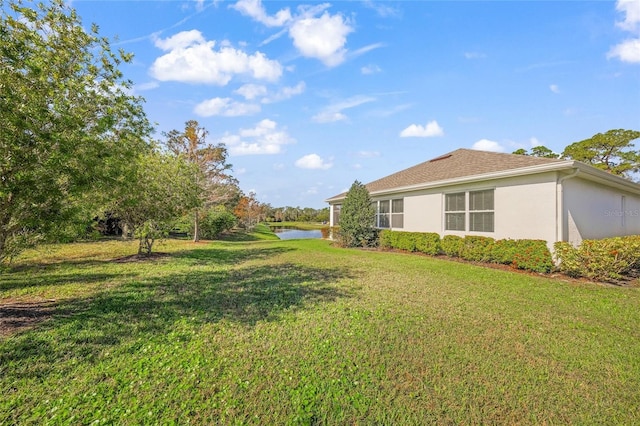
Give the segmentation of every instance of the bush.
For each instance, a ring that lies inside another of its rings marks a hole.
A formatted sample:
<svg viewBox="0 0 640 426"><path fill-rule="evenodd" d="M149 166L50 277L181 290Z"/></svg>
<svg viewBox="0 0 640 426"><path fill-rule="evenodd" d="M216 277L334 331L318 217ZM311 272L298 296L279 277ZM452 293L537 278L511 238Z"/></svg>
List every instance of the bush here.
<svg viewBox="0 0 640 426"><path fill-rule="evenodd" d="M455 257L459 257L463 244L463 238L458 236L452 235L447 235L442 238L440 243L441 249L443 253L449 256Z"/></svg>
<svg viewBox="0 0 640 426"><path fill-rule="evenodd" d="M237 223L236 217L223 206L219 206L212 209L207 210L204 215L200 218L199 227L200 238L211 240L218 238L223 232L231 230Z"/></svg>
<svg viewBox="0 0 640 426"><path fill-rule="evenodd" d="M489 260L494 263L505 264L509 265L513 263L513 260L518 252L520 240L503 239L495 241L488 249L489 253Z"/></svg>
<svg viewBox="0 0 640 426"><path fill-rule="evenodd" d="M435 255L439 254L440 250L440 238L439 234L435 233L416 233L415 240L415 246L417 251L430 255Z"/></svg>
<svg viewBox="0 0 640 426"><path fill-rule="evenodd" d="M528 270L536 272L545 273L550 272L554 265L552 256L547 246L546 240L517 240L516 244L517 248L516 252L511 263L515 268Z"/></svg>
<svg viewBox="0 0 640 426"><path fill-rule="evenodd" d="M475 261L490 261L490 247L495 241L493 238L481 236L465 236L462 243L459 254L460 257L466 260Z"/></svg>
<svg viewBox="0 0 640 426"><path fill-rule="evenodd" d="M379 243L381 247L398 249L413 252L417 251L423 253L431 255L437 255L440 250L440 236L436 233L428 233L412 232L398 231L382 230L379 235Z"/></svg>
<svg viewBox="0 0 640 426"><path fill-rule="evenodd" d="M640 236L615 237L598 240L583 240L579 247L574 247L568 242L557 242L554 246L554 254L559 264L558 269L562 272L575 277L583 276L596 280L618 280L640 266Z"/></svg>

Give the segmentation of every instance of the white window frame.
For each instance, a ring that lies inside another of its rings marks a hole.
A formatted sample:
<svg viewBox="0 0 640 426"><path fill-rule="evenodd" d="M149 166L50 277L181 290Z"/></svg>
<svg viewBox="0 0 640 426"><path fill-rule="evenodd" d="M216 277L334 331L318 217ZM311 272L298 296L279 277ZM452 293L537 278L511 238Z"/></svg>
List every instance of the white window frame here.
<svg viewBox="0 0 640 426"><path fill-rule="evenodd" d="M443 193L443 221L442 228L445 233L457 233L490 234L495 232L495 188L481 188L477 189ZM493 207L492 209L472 209L471 202L471 194L485 192L492 191L493 197L492 201ZM475 214L490 214L492 218L491 225L492 230L471 230L473 224L471 216ZM459 195L464 193L464 210L447 210L447 202L448 196ZM448 224L447 215L452 214L459 215L464 214L464 229L448 229Z"/></svg>
<svg viewBox="0 0 640 426"><path fill-rule="evenodd" d="M375 222L375 227L382 229L403 229L404 225L404 197L402 198L387 198L373 201L376 213ZM394 210L394 201L402 201L402 212L394 211ZM401 218L402 226L393 226L394 218L397 220L399 216ZM381 212L381 206L384 202L388 207L385 212Z"/></svg>

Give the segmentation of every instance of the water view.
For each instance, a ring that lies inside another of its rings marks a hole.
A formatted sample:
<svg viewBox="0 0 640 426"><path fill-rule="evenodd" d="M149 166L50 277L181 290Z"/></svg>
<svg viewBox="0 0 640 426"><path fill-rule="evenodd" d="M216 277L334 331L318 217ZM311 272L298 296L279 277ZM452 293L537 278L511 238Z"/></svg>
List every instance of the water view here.
<svg viewBox="0 0 640 426"><path fill-rule="evenodd" d="M271 229L281 240L298 239L317 239L322 238L322 234L320 230L304 230L293 227L271 227Z"/></svg>

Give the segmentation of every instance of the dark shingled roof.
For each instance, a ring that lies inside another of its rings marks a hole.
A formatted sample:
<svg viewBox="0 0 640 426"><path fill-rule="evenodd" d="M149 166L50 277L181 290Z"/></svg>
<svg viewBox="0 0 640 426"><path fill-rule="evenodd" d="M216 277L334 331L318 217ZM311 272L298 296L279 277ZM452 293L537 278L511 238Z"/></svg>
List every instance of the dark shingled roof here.
<svg viewBox="0 0 640 426"><path fill-rule="evenodd" d="M564 162L564 160L545 158L523 155L509 154L463 149L459 149L366 184L366 186L370 193L421 184L509 170L537 166L547 164ZM329 199L338 198L346 194L340 194Z"/></svg>

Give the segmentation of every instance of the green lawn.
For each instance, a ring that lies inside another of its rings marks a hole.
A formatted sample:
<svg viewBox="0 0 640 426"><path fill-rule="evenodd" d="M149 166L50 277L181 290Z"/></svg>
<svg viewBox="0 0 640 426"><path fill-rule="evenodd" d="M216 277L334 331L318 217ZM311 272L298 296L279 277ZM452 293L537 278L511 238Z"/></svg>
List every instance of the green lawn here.
<svg viewBox="0 0 640 426"><path fill-rule="evenodd" d="M175 240L160 244L155 250L168 254L140 262L126 256L136 252L136 244L113 241L44 247L27 253L0 276L0 316L5 332L0 338L0 424L403 424L640 424L640 290L569 282L414 255L341 249L321 240L268 240L197 243ZM8 333L9 319L17 328L23 320L31 327Z"/></svg>

